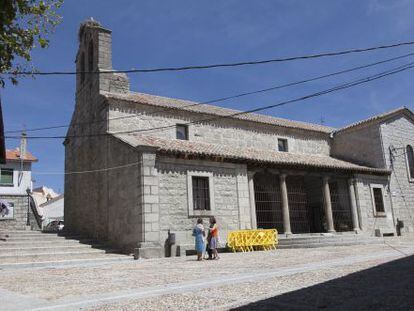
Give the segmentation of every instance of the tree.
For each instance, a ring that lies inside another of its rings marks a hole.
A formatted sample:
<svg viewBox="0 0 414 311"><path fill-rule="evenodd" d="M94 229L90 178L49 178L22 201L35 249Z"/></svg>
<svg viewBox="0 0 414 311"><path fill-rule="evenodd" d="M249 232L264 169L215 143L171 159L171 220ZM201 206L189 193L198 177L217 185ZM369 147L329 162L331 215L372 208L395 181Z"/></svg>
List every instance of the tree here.
<svg viewBox="0 0 414 311"><path fill-rule="evenodd" d="M61 17L56 12L62 4L64 0L0 0L0 73L8 73L7 77L13 84L17 84L18 80L17 72L25 72L29 75L37 70L31 63L31 52L35 47L46 48L49 43L47 36L54 31L56 25L61 22ZM0 75L0 87L4 87L6 78Z"/></svg>

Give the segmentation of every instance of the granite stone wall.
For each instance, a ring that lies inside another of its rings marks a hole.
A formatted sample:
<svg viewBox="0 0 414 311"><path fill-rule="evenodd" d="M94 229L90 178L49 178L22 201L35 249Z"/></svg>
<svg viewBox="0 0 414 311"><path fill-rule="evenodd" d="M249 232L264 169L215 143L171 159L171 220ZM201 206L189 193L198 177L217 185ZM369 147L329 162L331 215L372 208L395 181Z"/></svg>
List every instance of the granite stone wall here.
<svg viewBox="0 0 414 311"><path fill-rule="evenodd" d="M362 165L380 168L383 168L385 164L383 155L379 127L378 123L367 127L366 127L347 130L347 131L335 134L332 142L331 155L338 158Z"/></svg>
<svg viewBox="0 0 414 311"><path fill-rule="evenodd" d="M159 183L159 207L160 241L162 242L166 239L168 230L176 234L177 244L194 244L194 238L190 235L198 217L202 217L206 226L208 226L209 213L198 215L190 215L191 203L189 206L188 187L188 174L205 176L209 173L213 181L214 211L213 213L217 220L219 225L221 238L225 240L228 231L233 230L250 228L251 224L247 174L246 167L243 165L206 161L188 160L183 160L164 157L160 157L157 164Z"/></svg>
<svg viewBox="0 0 414 311"><path fill-rule="evenodd" d="M414 122L403 116L397 116L380 125L381 135L383 143L383 150L386 160L387 166L392 172L390 179L390 190L395 218L404 221L404 226L401 232L414 232L414 180L410 179L406 154L406 148L408 144L414 147Z"/></svg>
<svg viewBox="0 0 414 311"><path fill-rule="evenodd" d="M28 199L27 195L22 196L16 195L0 195L0 199L14 204L13 211L13 218L2 218L0 215L0 230L26 230L27 217Z"/></svg>
<svg viewBox="0 0 414 311"><path fill-rule="evenodd" d="M288 140L288 152L329 155L330 151L330 143L329 134L295 129L291 129L250 122L227 119L219 119L199 124L189 124L189 140L193 141L227 145L244 148L245 147L267 149L277 151L278 142L277 138L284 138ZM197 114L185 111L168 110L158 107L153 107L120 101L115 102L109 101L109 118L115 120L110 120L109 125L109 130L113 132L122 131L129 131L135 129L144 129L157 127L161 127L192 122L198 120L212 118L209 115ZM145 134L160 137L172 139L176 139L175 127L160 130L144 132ZM135 114L138 116L119 119L121 117L130 116Z"/></svg>
<svg viewBox="0 0 414 311"><path fill-rule="evenodd" d="M379 229L381 233L395 233L394 219L388 183L388 177L384 176L384 177L368 175L356 175L355 180L355 185L359 220L360 226L363 232L369 235L375 236L375 229ZM375 212L375 208L372 189L374 187L378 187L382 189L385 214L379 214Z"/></svg>

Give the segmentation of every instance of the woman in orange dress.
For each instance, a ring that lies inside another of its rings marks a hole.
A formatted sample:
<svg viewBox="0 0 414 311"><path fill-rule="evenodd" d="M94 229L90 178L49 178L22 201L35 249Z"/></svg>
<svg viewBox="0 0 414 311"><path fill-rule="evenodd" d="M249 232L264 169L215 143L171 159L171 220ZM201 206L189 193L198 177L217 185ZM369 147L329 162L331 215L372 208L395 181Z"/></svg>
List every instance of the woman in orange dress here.
<svg viewBox="0 0 414 311"><path fill-rule="evenodd" d="M211 216L213 217L210 217L210 231L211 239L209 245L210 249L211 249L213 254L213 258L211 259L219 259L217 248L218 246L218 228L215 217Z"/></svg>

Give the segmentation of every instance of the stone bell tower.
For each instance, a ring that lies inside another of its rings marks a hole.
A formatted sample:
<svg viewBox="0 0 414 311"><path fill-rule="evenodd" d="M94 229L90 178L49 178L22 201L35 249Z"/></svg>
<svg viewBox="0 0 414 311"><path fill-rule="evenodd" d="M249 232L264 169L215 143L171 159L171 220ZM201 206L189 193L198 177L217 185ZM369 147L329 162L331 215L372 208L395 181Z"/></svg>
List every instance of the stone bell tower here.
<svg viewBox="0 0 414 311"><path fill-rule="evenodd" d="M76 91L77 95L87 89L95 91L103 91L121 93L125 93L129 91L129 82L127 76L121 73L112 73L112 42L111 31L105 28L98 22L91 18L80 25L78 36L79 46L75 61L77 74L76 83Z"/></svg>

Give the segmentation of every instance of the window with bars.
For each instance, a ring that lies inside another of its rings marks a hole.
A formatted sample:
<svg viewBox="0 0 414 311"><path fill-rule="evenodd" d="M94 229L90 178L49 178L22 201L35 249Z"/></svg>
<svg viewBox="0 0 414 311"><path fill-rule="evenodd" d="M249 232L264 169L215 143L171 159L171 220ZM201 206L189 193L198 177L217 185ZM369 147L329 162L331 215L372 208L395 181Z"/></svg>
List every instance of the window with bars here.
<svg viewBox="0 0 414 311"><path fill-rule="evenodd" d="M287 139L285 139L279 138L278 141L278 151L283 152L288 152L288 143Z"/></svg>
<svg viewBox="0 0 414 311"><path fill-rule="evenodd" d="M0 169L0 185L13 186L13 169Z"/></svg>
<svg viewBox="0 0 414 311"><path fill-rule="evenodd" d="M385 212L383 199L382 190L381 188L372 188L374 200L375 210L378 213L383 213Z"/></svg>
<svg viewBox="0 0 414 311"><path fill-rule="evenodd" d="M192 176L193 208L195 210L210 210L210 203L209 182L209 177Z"/></svg>

